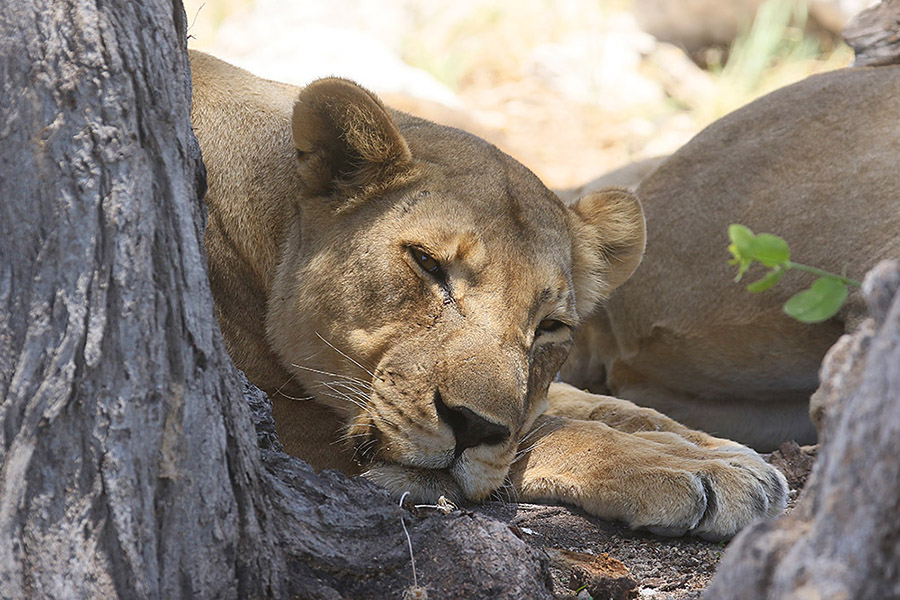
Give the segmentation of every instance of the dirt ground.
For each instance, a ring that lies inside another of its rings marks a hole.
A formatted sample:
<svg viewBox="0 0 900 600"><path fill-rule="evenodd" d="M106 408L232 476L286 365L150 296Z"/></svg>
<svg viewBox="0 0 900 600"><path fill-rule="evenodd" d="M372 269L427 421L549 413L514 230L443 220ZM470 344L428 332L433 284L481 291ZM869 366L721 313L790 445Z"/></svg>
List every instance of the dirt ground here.
<svg viewBox="0 0 900 600"><path fill-rule="evenodd" d="M631 530L622 524L601 520L573 507L492 502L466 508L506 522L516 534L529 543L545 550L550 557L555 595L561 599L620 599L689 600L700 598L713 576L726 544L709 542L693 537L667 538ZM786 511L791 511L814 463L817 447L811 446L800 447L795 443L789 442L764 458L784 472L790 486L790 500Z"/></svg>

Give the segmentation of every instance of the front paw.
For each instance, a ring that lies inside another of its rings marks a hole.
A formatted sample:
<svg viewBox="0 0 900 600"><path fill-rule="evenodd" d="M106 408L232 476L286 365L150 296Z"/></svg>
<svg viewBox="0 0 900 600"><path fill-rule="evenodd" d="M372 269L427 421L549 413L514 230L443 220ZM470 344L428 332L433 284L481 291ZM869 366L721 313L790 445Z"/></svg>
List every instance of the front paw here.
<svg viewBox="0 0 900 600"><path fill-rule="evenodd" d="M752 521L760 517L775 517L783 512L787 503L789 489L785 476L775 467L767 463L754 451L744 446L728 446L714 450L701 450L707 456L699 460L704 464L698 471L707 491L707 507L704 517L690 533L709 540L718 541L730 538Z"/></svg>
<svg viewBox="0 0 900 600"><path fill-rule="evenodd" d="M632 527L668 536L690 534L717 541L730 538L755 518L778 515L786 505L787 485L784 476L749 449L736 445L714 449L702 448L671 432L624 433L597 422L580 421L546 416L537 422L534 436L524 443L532 447L514 466L511 475L521 499L532 501L561 501L574 504L599 517L624 521Z"/></svg>

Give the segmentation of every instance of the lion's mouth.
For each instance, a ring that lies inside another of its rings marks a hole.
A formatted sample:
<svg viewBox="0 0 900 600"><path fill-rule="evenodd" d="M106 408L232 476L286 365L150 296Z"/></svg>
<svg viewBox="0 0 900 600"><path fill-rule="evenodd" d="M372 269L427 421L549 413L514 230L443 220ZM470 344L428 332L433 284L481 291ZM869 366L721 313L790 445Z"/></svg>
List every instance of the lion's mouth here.
<svg viewBox="0 0 900 600"><path fill-rule="evenodd" d="M451 471L456 463L460 460L462 454L450 449L443 452L422 453L417 455L412 459L404 459L402 455L398 457L392 451L392 445L385 434L377 427L372 426L363 439L359 440L355 443L354 460L361 468L365 469L377 464L395 464L406 467L428 471Z"/></svg>
<svg viewBox="0 0 900 600"><path fill-rule="evenodd" d="M411 464L381 457L377 447L371 446L358 452L363 477L386 488L391 494L398 497L408 491L412 501L434 503L442 496L456 503L467 501L479 502L489 498L505 486L509 465L504 461L500 462L480 460L467 452L457 455L450 451L446 461L434 460L434 465Z"/></svg>
<svg viewBox="0 0 900 600"><path fill-rule="evenodd" d="M393 462L375 461L361 475L367 479L385 488L394 496L399 497L408 491L411 500L417 502L435 503L442 495L456 504L469 499L460 484L453 475L448 468L442 469L430 469L408 466Z"/></svg>

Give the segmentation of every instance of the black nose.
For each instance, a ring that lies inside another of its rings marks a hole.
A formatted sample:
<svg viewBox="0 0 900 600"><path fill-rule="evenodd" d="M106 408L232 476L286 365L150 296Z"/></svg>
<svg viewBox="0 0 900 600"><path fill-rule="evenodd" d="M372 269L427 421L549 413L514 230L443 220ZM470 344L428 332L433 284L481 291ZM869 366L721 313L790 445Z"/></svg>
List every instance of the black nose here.
<svg viewBox="0 0 900 600"><path fill-rule="evenodd" d="M435 390L434 401L438 417L450 426L456 438L455 456L459 457L463 451L469 448L481 445L492 445L499 444L507 440L510 434L508 428L488 420L468 408L463 406L451 407L444 403L439 390Z"/></svg>

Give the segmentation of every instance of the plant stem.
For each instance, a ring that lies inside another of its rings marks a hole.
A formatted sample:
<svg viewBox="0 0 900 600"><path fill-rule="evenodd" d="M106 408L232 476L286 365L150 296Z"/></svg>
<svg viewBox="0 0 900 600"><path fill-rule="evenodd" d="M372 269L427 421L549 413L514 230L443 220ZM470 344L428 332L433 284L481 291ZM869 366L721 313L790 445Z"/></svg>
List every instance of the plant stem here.
<svg viewBox="0 0 900 600"><path fill-rule="evenodd" d="M784 262L784 266L790 269L795 269L838 280L847 285L851 285L857 287L861 287L862 283L856 280L848 278L842 275L837 275L818 268L797 263L790 261Z"/></svg>

